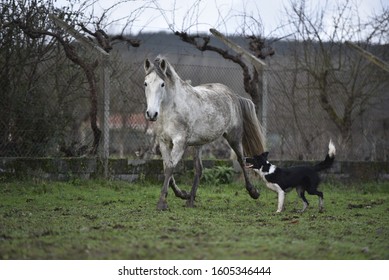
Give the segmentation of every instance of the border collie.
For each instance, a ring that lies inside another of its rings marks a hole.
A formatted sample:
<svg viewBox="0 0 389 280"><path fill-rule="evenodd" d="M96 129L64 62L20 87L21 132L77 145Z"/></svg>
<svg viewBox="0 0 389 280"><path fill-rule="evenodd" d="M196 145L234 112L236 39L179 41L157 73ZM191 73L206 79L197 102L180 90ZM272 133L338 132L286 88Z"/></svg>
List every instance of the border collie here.
<svg viewBox="0 0 389 280"><path fill-rule="evenodd" d="M334 145L331 140L329 143L328 150L325 160L313 166L297 166L286 168L279 168L272 164L267 160L268 152L265 152L260 155L257 155L251 158L246 158L247 168L250 168L260 175L265 182L268 188L278 193L278 206L277 213L281 212L284 208L285 193L289 191L293 188L296 188L297 194L303 201L303 207L301 212L305 211L309 204L305 196L305 191L311 195L317 195L319 198L319 211L323 212L323 193L317 190L320 180L317 172L327 169L331 167L334 161L336 151Z"/></svg>

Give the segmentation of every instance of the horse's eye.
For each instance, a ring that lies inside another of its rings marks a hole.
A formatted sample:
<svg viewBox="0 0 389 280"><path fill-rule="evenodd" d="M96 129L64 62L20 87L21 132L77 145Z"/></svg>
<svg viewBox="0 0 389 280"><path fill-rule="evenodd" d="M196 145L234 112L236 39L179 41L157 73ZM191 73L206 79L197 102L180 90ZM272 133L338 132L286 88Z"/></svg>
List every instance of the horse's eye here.
<svg viewBox="0 0 389 280"><path fill-rule="evenodd" d="M162 82L161 87L164 87L166 85L163 83Z"/></svg>
<svg viewBox="0 0 389 280"><path fill-rule="evenodd" d="M147 82L145 82L144 84L145 88L147 86Z"/></svg>

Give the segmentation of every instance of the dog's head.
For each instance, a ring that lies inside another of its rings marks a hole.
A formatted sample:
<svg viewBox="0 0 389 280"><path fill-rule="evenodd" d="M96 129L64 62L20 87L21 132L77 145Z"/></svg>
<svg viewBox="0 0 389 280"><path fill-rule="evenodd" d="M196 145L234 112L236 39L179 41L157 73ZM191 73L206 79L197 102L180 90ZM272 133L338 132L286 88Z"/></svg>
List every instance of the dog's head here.
<svg viewBox="0 0 389 280"><path fill-rule="evenodd" d="M250 164L245 166L248 168L250 168L260 170L261 170L262 167L262 172L268 172L270 168L271 165L267 159L269 152L265 152L259 155L255 155L254 157L249 157L244 160L246 160L246 164Z"/></svg>

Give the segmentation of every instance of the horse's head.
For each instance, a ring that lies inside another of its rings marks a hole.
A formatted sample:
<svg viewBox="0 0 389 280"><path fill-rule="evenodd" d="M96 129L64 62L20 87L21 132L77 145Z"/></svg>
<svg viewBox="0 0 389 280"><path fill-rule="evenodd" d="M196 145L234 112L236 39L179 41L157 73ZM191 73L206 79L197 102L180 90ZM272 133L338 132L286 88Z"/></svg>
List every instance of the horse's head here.
<svg viewBox="0 0 389 280"><path fill-rule="evenodd" d="M145 114L147 120L152 121L156 121L160 112L160 108L162 101L165 97L166 93L166 88L165 84L169 74L168 71L168 65L165 59L157 57L154 63L151 63L147 58L144 63L144 67L146 72L145 83L144 81L146 99L147 105L147 109Z"/></svg>

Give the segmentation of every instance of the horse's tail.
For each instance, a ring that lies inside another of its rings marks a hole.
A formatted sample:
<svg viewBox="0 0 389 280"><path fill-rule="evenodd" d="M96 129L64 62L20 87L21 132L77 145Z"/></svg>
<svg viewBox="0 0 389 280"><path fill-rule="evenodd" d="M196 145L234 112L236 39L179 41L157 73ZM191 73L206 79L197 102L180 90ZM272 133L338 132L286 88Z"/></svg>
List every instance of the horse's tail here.
<svg viewBox="0 0 389 280"><path fill-rule="evenodd" d="M243 148L245 156L251 156L258 155L264 152L266 148L265 143L265 139L262 126L259 122L255 111L255 107L252 101L243 97L239 97L239 101L242 112L243 122L243 135L242 140Z"/></svg>

